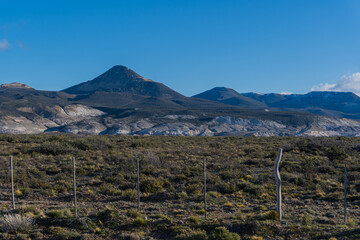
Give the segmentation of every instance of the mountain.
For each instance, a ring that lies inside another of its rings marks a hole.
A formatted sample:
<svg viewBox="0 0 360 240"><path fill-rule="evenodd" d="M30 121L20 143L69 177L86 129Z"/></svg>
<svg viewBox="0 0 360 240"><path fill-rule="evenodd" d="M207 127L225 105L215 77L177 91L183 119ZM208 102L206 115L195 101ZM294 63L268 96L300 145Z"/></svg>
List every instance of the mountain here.
<svg viewBox="0 0 360 240"><path fill-rule="evenodd" d="M22 83L0 84L0 133L53 133L90 134L166 135L182 135L211 136L240 135L271 136L288 136L292 135L309 136L358 136L360 131L360 121L342 118L360 118L359 100L356 95L345 93L314 92L307 94L282 95L273 93L267 94L247 93L241 94L230 88L215 88L192 97L186 97L168 87L163 84L144 78L129 68L122 66L115 66L94 79L60 91L40 91Z"/></svg>
<svg viewBox="0 0 360 240"><path fill-rule="evenodd" d="M249 93L242 93L241 95L245 96L252 99L263 103L268 106L272 106L272 104L280 102L289 99L287 98L292 98L292 97L297 95L293 94L291 95L287 95L279 94L275 93L261 94L251 92Z"/></svg>
<svg viewBox="0 0 360 240"><path fill-rule="evenodd" d="M360 97L359 97L353 93L349 92L340 92L318 91L314 91L303 95L290 95L286 99L271 104L271 106L278 107L304 108L312 107L330 109L334 110L343 111L350 105L360 105Z"/></svg>
<svg viewBox="0 0 360 240"><path fill-rule="evenodd" d="M233 105L246 108L264 108L267 106L263 103L258 101L240 94L234 90L230 88L220 87L215 87L215 88L193 96L193 98L199 98L204 99L221 102L226 104Z"/></svg>
<svg viewBox="0 0 360 240"><path fill-rule="evenodd" d="M269 110L307 112L312 114L321 115L329 117L339 117L355 119L360 119L360 97L353 93L349 92L312 91L306 94L287 94L289 95L273 93L263 94L249 92L251 93L239 93L232 89L221 87L217 87L194 96L192 97L197 98L207 99L231 105L254 109L257 108L265 108Z"/></svg>
<svg viewBox="0 0 360 240"><path fill-rule="evenodd" d="M351 92L341 92L319 91L315 91L305 94L297 94L283 95L271 93L272 94L242 94L255 100L264 102L268 107L272 108L276 108L280 110L305 111L306 112L333 117L343 117L356 119L360 119L360 97L355 94Z"/></svg>
<svg viewBox="0 0 360 240"><path fill-rule="evenodd" d="M107 92L122 92L146 96L166 98L171 98L184 97L184 96L161 83L155 82L151 80L145 78L141 76L132 70L124 66L118 65L113 67L104 73L97 77L92 80L85 82L63 90L65 92L71 94L91 94L98 91Z"/></svg>

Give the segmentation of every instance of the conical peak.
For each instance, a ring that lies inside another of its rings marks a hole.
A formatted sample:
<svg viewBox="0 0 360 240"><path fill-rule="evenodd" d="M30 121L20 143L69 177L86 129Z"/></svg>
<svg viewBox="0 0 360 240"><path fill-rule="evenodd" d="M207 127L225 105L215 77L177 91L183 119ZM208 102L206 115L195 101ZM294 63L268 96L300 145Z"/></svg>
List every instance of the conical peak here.
<svg viewBox="0 0 360 240"><path fill-rule="evenodd" d="M113 80L116 79L123 79L129 81L134 80L141 81L152 81L150 80L145 78L138 74L134 71L127 67L122 65L115 65L107 71L98 77L99 78L103 80L104 79L109 79L109 78Z"/></svg>

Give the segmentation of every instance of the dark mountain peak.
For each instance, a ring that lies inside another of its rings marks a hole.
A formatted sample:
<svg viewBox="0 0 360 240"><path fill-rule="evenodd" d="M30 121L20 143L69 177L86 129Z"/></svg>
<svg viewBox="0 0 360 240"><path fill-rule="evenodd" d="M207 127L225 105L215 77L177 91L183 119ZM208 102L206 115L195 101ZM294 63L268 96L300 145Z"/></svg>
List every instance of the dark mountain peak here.
<svg viewBox="0 0 360 240"><path fill-rule="evenodd" d="M238 106L246 108L261 108L265 106L263 103L254 100L248 97L242 95L233 89L224 87L216 87L214 88L199 94L192 96L195 98L200 98L214 101L218 101L226 104Z"/></svg>
<svg viewBox="0 0 360 240"><path fill-rule="evenodd" d="M179 97L183 97L182 95L169 88L163 84L152 81L143 77L131 69L121 65L116 65L111 68L107 71L94 79L74 86L63 90L64 92L72 94L91 94L98 91L107 92L120 92L147 96L167 98Z"/></svg>
<svg viewBox="0 0 360 240"><path fill-rule="evenodd" d="M216 87L210 90L211 91L235 91L233 89L224 87Z"/></svg>
<svg viewBox="0 0 360 240"><path fill-rule="evenodd" d="M222 87L216 87L209 90L199 94L192 96L195 98L201 98L205 99L218 101L219 100L227 99L233 97L239 97L240 95L239 93L234 90L230 88Z"/></svg>
<svg viewBox="0 0 360 240"><path fill-rule="evenodd" d="M96 78L93 80L102 81L126 81L124 82L131 81L152 81L150 80L145 78L140 75L134 71L127 67L122 65L115 65L107 71Z"/></svg>

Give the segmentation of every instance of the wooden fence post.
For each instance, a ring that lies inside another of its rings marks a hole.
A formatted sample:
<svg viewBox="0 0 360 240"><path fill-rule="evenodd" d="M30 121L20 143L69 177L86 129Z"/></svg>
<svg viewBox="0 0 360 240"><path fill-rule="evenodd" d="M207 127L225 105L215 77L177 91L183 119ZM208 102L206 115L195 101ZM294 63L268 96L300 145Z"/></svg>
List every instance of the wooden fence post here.
<svg viewBox="0 0 360 240"><path fill-rule="evenodd" d="M203 168L204 184L204 207L205 213L204 211L205 217L205 221L207 218L207 207L206 192L207 192L206 187L207 187L206 184L206 159L204 159L203 162Z"/></svg>
<svg viewBox="0 0 360 240"><path fill-rule="evenodd" d="M275 163L274 170L276 182L277 201L277 210L279 217L280 222L282 219L282 211L281 207L282 203L281 188L281 179L279 171L279 167L282 155L282 148L281 147L278 151L278 154Z"/></svg>
<svg viewBox="0 0 360 240"><path fill-rule="evenodd" d="M140 169L139 158L137 158L137 201L138 199L137 206L139 212L140 210Z"/></svg>
<svg viewBox="0 0 360 240"><path fill-rule="evenodd" d="M344 224L346 224L347 216L347 183L348 185L347 179L348 181L347 176L347 162L345 158L344 174Z"/></svg>
<svg viewBox="0 0 360 240"><path fill-rule="evenodd" d="M76 168L75 157L72 158L73 162L73 180L74 196L74 201L75 213L75 217L78 218L78 212L77 203L77 199L76 182Z"/></svg>
<svg viewBox="0 0 360 240"><path fill-rule="evenodd" d="M16 206L15 208L15 201L14 186L14 177L13 162L13 157L11 154L10 159L10 168L11 182L11 186L12 202L13 208L15 211Z"/></svg>

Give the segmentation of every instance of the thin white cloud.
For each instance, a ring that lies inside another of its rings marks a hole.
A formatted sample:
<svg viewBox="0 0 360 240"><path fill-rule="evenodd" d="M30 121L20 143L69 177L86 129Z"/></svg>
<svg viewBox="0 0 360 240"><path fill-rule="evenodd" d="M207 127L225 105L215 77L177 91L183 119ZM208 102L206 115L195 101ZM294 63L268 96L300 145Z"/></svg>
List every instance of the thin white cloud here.
<svg viewBox="0 0 360 240"><path fill-rule="evenodd" d="M3 39L1 40L0 41L0 51L4 51L8 49L9 49L11 44L9 43L7 39Z"/></svg>
<svg viewBox="0 0 360 240"><path fill-rule="evenodd" d="M17 47L21 49L27 49L27 47L24 43L20 41L16 41Z"/></svg>
<svg viewBox="0 0 360 240"><path fill-rule="evenodd" d="M360 72L357 72L350 75L345 75L340 78L336 83L332 84L327 83L318 85L311 88L311 91L329 91L348 92L352 92L360 96Z"/></svg>

